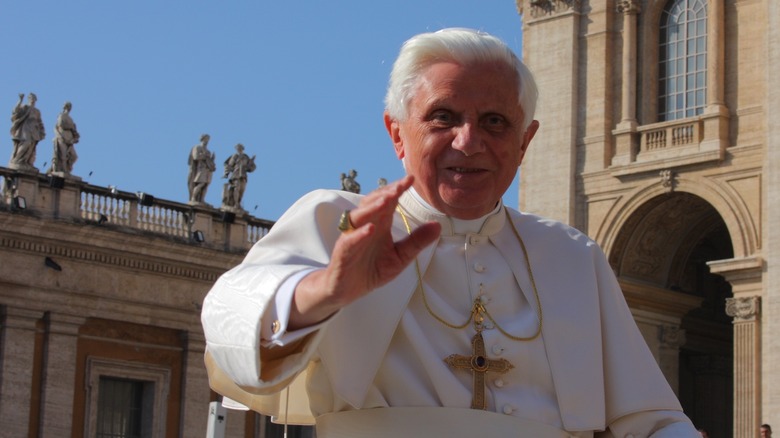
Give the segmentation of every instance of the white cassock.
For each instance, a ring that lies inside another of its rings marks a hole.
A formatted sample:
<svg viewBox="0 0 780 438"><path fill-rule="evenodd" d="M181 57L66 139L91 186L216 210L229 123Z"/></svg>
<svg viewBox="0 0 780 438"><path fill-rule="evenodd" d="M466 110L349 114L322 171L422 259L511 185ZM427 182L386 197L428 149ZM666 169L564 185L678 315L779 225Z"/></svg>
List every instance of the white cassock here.
<svg viewBox="0 0 780 438"><path fill-rule="evenodd" d="M346 192L321 190L310 193L296 203L252 249L242 263L223 275L205 298L202 317L207 344L206 361L212 389L255 410L294 423L317 424L317 437L348 436L458 436L587 437L608 429L604 436L698 437L641 337L604 255L594 242L572 227L500 206L477 221L454 220L435 211L409 191L399 201L412 229L427 220L443 224L440 239L417 256L424 292L420 290L415 262L391 282L346 307L321 324L302 331L286 332L290 296L297 282L309 272L326 266L339 233L336 226L343 210L355 208L362 196ZM475 298L479 295L498 326L515 337L531 337L536 331L539 319L535 289L538 293L543 321L542 335L530 341L512 340L490 322L483 334L488 359L507 359L514 367L504 374L489 372L485 375L486 411L470 410L475 379L469 369L453 369L442 360L452 354L471 355L475 329L471 323L460 329L449 327L467 322ZM397 213L393 231L396 241L408 234L401 215ZM515 226L527 250L527 259L508 218ZM292 382L289 401L279 393Z"/></svg>

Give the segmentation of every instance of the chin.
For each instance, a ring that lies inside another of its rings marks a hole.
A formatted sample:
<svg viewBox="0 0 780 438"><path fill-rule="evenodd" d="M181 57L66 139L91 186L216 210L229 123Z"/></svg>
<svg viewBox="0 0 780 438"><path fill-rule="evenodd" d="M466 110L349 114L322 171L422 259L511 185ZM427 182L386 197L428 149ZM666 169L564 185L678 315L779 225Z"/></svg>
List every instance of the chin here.
<svg viewBox="0 0 780 438"><path fill-rule="evenodd" d="M497 203L485 203L486 196L481 196L467 199L460 199L443 200L446 210L441 210L451 216L457 217L461 219L475 219L485 215L492 211L496 204ZM460 217L462 216L469 216L467 217Z"/></svg>

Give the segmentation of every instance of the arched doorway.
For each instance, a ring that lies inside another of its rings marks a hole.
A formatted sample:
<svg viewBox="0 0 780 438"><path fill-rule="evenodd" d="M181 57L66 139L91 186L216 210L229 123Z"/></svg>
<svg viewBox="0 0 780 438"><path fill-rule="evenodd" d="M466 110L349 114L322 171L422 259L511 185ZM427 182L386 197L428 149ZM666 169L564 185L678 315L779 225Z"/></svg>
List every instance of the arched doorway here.
<svg viewBox="0 0 780 438"><path fill-rule="evenodd" d="M663 361L674 361L675 376L667 376L676 389L684 409L698 427L705 427L714 438L731 436L732 427L733 385L733 331L731 321L725 310L726 299L732 296L731 286L722 276L711 274L707 262L734 258L734 252L730 235L726 224L715 208L702 198L686 192L669 192L648 199L634 210L621 227L609 253L610 263L623 284L642 285L644 306L660 313L671 306L653 305L652 300L685 301L691 304L673 318L672 326L682 334L676 347L679 353L670 358L663 357L663 339L659 340L656 353L662 368L671 366ZM663 338L664 322L659 322L656 337ZM633 308L631 296L626 296ZM657 321L665 321L661 314ZM653 350L652 340L647 340Z"/></svg>

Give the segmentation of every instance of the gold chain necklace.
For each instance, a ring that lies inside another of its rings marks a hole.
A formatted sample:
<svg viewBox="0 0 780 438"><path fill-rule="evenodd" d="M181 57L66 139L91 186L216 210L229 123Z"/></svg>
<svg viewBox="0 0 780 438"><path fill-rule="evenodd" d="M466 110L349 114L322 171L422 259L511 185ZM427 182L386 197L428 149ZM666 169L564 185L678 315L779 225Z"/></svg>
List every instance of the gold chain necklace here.
<svg viewBox="0 0 780 438"><path fill-rule="evenodd" d="M533 289L538 311L537 313L538 323L536 332L531 336L526 337L516 336L509 333L499 325L485 307L481 299L481 295L475 298L469 317L464 323L459 325L453 324L445 320L433 311L428 302L423 284L421 272L418 260L415 257L415 264L418 281L418 289L420 290L424 305L430 315L445 326L455 329L460 329L465 328L472 320L478 333L484 329L484 318L487 317L498 330L505 336L515 341L530 341L538 338L541 333L543 317L541 304L537 287L532 272L527 250L523 241L512 221L508 211L506 211L507 219L515 236L520 244ZM411 228L405 213L400 205L396 208L403 220L407 233L411 234Z"/></svg>

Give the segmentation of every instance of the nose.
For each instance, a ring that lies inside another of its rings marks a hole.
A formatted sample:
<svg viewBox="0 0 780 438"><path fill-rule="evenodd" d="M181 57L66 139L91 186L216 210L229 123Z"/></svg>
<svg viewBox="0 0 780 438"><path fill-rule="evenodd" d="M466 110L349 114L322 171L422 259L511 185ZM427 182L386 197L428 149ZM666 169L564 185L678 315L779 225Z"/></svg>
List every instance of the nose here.
<svg viewBox="0 0 780 438"><path fill-rule="evenodd" d="M485 147L478 129L477 125L467 122L455 127L455 136L452 141L452 148L461 152L466 156L470 156L484 151Z"/></svg>

